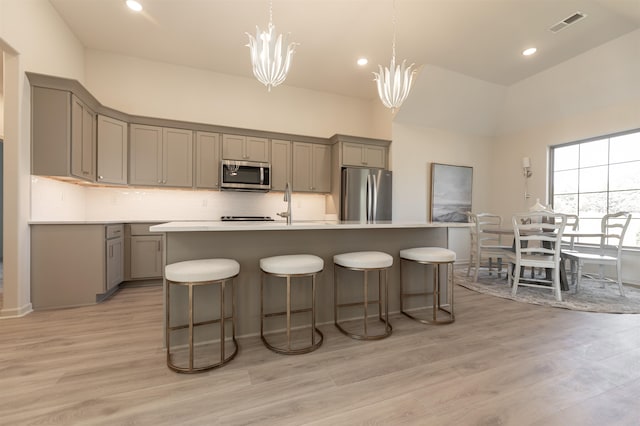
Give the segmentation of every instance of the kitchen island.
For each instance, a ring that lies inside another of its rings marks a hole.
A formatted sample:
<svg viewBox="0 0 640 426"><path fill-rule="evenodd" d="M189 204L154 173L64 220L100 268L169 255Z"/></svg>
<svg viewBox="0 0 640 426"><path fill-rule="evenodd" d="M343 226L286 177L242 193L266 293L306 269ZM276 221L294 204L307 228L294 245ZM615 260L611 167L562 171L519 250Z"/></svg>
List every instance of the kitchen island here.
<svg viewBox="0 0 640 426"><path fill-rule="evenodd" d="M260 258L288 254L314 254L324 259L324 271L318 275L316 304L318 324L331 323L333 318L333 255L353 251L382 251L394 256L394 264L389 273L389 312L399 312L399 249L422 246L448 247L448 229L455 227L469 227L465 223L395 222L370 223L323 221L299 221L288 225L284 222L242 222L186 221L166 223L152 226L151 231L165 233L164 265L187 260L209 258L231 258L240 262L240 273L236 280L236 298L237 334L241 336L259 334L260 320ZM172 313L186 314L187 306L184 296L171 290ZM216 294L205 294L206 288L196 298L196 311L215 305ZM265 309L271 311L282 307L285 298L270 291L266 296ZM362 285L354 283L350 288L341 287L341 297L361 297ZM409 265L404 272L410 275L418 274L416 283L423 279L423 271L410 269L415 265ZM296 288L294 284L295 297L306 297L309 285ZM345 271L344 279L362 280L362 273ZM370 282L374 286L378 274L370 274ZM276 281L268 286L271 291ZM280 280L280 284L284 289L284 280ZM355 311L351 314L356 317L359 312Z"/></svg>

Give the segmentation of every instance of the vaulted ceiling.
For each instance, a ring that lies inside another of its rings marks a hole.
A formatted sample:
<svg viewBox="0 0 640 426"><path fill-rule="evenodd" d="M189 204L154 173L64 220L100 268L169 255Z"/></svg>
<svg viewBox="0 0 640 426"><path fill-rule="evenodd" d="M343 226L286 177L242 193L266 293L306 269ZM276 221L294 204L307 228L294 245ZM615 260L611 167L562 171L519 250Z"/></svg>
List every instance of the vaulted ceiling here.
<svg viewBox="0 0 640 426"><path fill-rule="evenodd" d="M640 0L395 0L397 28L397 57L421 65L433 65L489 82L508 86L640 27ZM269 16L269 2L265 0L139 0L145 10L136 14L125 7L124 0L49 0L85 47L245 77L252 77L246 33L255 33L255 26L265 29ZM388 66L391 55L393 0L273 0L273 21L277 31L290 34L290 40L298 43L290 73L284 84L367 99L377 97L372 75L378 64ZM556 33L548 28L577 12L587 17ZM520 51L531 46L537 47L538 53L529 57L522 56ZM369 64L363 68L356 65L356 59L362 56L369 58Z"/></svg>

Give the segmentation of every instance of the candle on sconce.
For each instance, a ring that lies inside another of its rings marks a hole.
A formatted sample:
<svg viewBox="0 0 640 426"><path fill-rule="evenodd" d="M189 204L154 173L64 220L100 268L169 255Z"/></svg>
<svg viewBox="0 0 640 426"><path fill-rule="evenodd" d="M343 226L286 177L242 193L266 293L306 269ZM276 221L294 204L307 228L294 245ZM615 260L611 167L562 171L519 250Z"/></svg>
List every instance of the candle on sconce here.
<svg viewBox="0 0 640 426"><path fill-rule="evenodd" d="M530 168L531 166L530 158L528 157L523 157L522 160L522 164L523 168Z"/></svg>

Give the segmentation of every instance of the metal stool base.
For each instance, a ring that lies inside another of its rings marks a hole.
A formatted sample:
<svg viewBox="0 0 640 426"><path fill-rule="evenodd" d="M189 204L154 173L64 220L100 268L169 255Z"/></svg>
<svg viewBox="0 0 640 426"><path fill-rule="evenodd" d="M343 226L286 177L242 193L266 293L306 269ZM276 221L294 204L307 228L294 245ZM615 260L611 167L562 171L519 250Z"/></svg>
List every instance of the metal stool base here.
<svg viewBox="0 0 640 426"><path fill-rule="evenodd" d="M389 268L367 268L365 269L345 267L334 263L334 324L341 333L353 339L360 340L379 340L387 337L392 334L392 326L389 322L388 305L388 287L387 272ZM360 302L338 304L337 300L337 291L338 287L337 280L337 267L350 270L363 271L364 274L363 283L364 301ZM347 331L342 326L338 318L338 309L346 306L363 306L365 311L363 318L363 324L364 334L359 334ZM378 319L385 324L385 329L384 333L372 335L368 333L367 326L368 313L367 310L369 304L378 304ZM379 274L378 287L378 292L379 298L376 300L368 301L368 287L367 272L377 270ZM382 273L384 270L385 276L384 284L385 298L385 316L382 315L382 295L381 291L382 285Z"/></svg>
<svg viewBox="0 0 640 426"><path fill-rule="evenodd" d="M222 280L195 282L181 282L166 280L167 285L166 292L166 361L168 368L176 372L189 374L201 372L214 369L222 366L234 359L238 352L239 346L235 337L235 312L234 279L237 275ZM220 360L219 362L198 367L194 367L194 328L203 325L215 324L220 322ZM194 313L194 305L193 290L194 286L214 285L212 284L220 284L220 318L193 323ZM185 286L188 287L189 297L189 323L174 326L170 326L171 311L170 299L171 285ZM171 332L176 330L189 328L189 367L183 367L179 366L172 362L171 341ZM231 315L225 317L225 282L231 281L231 288L232 310ZM225 335L225 321L231 320L232 335L230 340L233 344L233 352L227 355L225 348L227 341Z"/></svg>
<svg viewBox="0 0 640 426"><path fill-rule="evenodd" d="M453 262L424 262L400 258L400 312L407 317L424 324L433 325L440 325L449 324L455 321L455 317L453 307ZM424 265L426 271L426 266L433 265L434 273L434 292L408 293L403 292L402 262L412 262ZM419 296L425 295L433 295L432 314L432 319L421 318L409 313L404 310L404 300L406 297ZM446 264L448 268L447 272L448 290L448 296L450 300L450 309L446 309L441 305L440 296L440 278L439 273L441 264ZM442 319L438 319L438 312L445 312L449 317Z"/></svg>
<svg viewBox="0 0 640 426"><path fill-rule="evenodd" d="M323 333L315 326L315 309L316 277L317 273L305 274L277 274L266 272L262 269L261 284L260 288L261 294L261 306L260 304L261 313L260 336L263 343L268 349L276 353L284 355L297 355L309 353L317 349L322 345L324 337ZM287 307L287 311L264 314L264 279L265 275L269 275L273 276L286 278L287 290L287 295L286 299ZM294 349L291 348L291 315L307 312L311 312L311 344L300 348ZM312 277L312 307L304 309L291 310L291 278L296 277ZM286 328L287 340L287 347L285 348L276 346L269 343L264 333L264 321L266 318L283 315L287 316L287 324Z"/></svg>

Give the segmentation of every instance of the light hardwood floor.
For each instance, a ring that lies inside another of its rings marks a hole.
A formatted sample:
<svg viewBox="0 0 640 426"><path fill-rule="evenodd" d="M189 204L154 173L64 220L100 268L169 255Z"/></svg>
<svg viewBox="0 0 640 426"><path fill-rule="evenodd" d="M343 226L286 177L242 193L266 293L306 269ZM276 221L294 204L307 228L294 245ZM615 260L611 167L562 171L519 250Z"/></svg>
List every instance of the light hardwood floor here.
<svg viewBox="0 0 640 426"><path fill-rule="evenodd" d="M640 425L640 315L593 314L523 304L475 293L456 286L456 323L444 326L425 326L394 314L392 337L376 342L356 342L338 333L333 325L321 325L326 340L319 350L302 356L282 356L265 349L258 337L241 338L238 358L220 369L196 375L180 375L166 368L162 340L162 299L160 287L125 288L108 301L96 306L33 313L23 318L0 321L0 425L52 424L115 425L309 424L528 425Z"/></svg>

